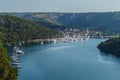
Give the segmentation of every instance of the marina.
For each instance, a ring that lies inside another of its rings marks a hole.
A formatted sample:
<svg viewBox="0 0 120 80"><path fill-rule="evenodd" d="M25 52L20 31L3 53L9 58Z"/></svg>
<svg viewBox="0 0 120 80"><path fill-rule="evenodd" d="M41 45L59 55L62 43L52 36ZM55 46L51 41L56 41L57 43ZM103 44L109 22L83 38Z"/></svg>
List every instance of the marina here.
<svg viewBox="0 0 120 80"><path fill-rule="evenodd" d="M16 46L13 48L13 52L11 58L11 65L16 68L20 69L21 68L20 61L20 56L24 55L24 52L17 47Z"/></svg>

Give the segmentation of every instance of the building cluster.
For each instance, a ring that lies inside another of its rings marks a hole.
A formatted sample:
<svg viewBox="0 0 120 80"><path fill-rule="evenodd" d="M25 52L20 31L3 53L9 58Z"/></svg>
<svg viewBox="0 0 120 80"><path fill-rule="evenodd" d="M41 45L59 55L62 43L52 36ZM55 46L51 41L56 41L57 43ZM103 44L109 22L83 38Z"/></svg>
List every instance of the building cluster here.
<svg viewBox="0 0 120 80"><path fill-rule="evenodd" d="M59 32L61 33L65 36L69 36L67 35L71 36L75 36L78 37L76 36L83 38L81 37L85 37L86 39L86 37L89 38L87 37L92 38L103 38L102 33L100 31L90 30L88 28L86 29L78 29L74 28L73 30L72 28L68 28L62 31Z"/></svg>

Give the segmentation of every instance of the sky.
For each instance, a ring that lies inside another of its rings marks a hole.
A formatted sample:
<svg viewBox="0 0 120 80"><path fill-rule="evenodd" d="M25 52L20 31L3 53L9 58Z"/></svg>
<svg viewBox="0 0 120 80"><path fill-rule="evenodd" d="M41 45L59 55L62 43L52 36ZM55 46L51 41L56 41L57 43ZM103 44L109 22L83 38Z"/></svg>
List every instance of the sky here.
<svg viewBox="0 0 120 80"><path fill-rule="evenodd" d="M116 11L120 11L120 0L0 0L0 12L107 12Z"/></svg>

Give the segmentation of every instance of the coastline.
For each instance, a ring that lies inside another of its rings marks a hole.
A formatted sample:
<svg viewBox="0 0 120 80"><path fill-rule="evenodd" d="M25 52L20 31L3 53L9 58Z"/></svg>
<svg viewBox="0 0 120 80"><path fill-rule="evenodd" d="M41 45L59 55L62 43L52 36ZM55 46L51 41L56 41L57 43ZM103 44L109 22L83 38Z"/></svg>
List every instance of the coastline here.
<svg viewBox="0 0 120 80"><path fill-rule="evenodd" d="M108 54L113 55L120 58L120 42L119 38L113 38L115 39L110 39L106 41L100 43L97 47L102 53L103 51L105 55L106 54L110 55Z"/></svg>

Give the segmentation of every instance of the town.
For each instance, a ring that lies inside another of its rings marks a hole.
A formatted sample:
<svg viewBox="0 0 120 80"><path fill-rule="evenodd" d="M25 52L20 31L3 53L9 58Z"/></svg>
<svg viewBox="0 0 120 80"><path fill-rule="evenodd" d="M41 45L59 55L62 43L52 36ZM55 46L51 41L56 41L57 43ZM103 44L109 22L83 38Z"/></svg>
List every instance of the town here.
<svg viewBox="0 0 120 80"><path fill-rule="evenodd" d="M107 35L103 35L101 31L89 30L89 28L83 29L82 30L74 28L75 29L69 28L66 29L61 31L58 31L65 36L62 38L58 38L58 41L67 42L81 41L91 39L97 39L106 38L110 38L119 37L119 35L109 35L111 36ZM56 40L55 39L55 41L56 41Z"/></svg>

